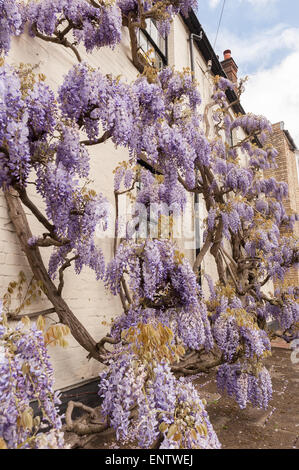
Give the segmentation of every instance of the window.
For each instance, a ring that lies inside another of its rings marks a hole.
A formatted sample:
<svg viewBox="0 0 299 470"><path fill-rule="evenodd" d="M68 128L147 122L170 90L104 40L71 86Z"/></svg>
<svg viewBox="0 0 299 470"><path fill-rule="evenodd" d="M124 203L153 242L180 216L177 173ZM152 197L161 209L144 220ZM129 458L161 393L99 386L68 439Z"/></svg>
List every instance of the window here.
<svg viewBox="0 0 299 470"><path fill-rule="evenodd" d="M167 40L162 37L157 28L155 20L151 19L147 19L146 22L147 25L146 30L139 30L138 38L139 46L141 50L146 55L150 49L154 49L154 58L156 63L156 67L160 70L167 65Z"/></svg>
<svg viewBox="0 0 299 470"><path fill-rule="evenodd" d="M234 145L233 138L233 132L231 129L230 134L230 135L228 139L228 143L231 149Z"/></svg>

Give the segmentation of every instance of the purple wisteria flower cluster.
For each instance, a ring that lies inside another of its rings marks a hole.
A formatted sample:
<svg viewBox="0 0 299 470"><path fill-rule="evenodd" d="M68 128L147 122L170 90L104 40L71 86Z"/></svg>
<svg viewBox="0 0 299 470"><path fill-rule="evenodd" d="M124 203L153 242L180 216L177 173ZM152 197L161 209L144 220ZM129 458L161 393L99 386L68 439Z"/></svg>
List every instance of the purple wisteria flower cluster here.
<svg viewBox="0 0 299 470"><path fill-rule="evenodd" d="M159 448L171 449L184 448L213 449L220 448L220 444L211 424L203 403L193 385L182 380L177 380L173 374L167 362L156 364L141 361L128 351L123 353L117 362L112 360L108 371L101 374L99 394L103 399L102 408L103 415L111 420L111 424L116 430L117 438L126 443L138 440L138 445L142 448L148 448L154 445L159 438L160 443ZM130 412L137 406L136 424Z"/></svg>
<svg viewBox="0 0 299 470"><path fill-rule="evenodd" d="M143 243L128 242L121 244L113 260L108 264L106 272L106 285L114 295L121 290L121 282L124 276L128 276L128 283L133 295L132 304L129 312L114 321L113 330L113 335L118 336L124 327L136 325L140 319L150 321L154 324L160 322L170 327L186 347L197 350L203 346L209 351L213 346L213 340L205 304L202 298L202 294L197 282L196 277L189 264L168 240L148 240Z"/></svg>
<svg viewBox="0 0 299 470"><path fill-rule="evenodd" d="M145 13L149 14L150 10L154 14L150 15L156 20L157 27L161 35L165 37L169 34L171 22L174 16L180 13L187 17L191 8L197 9L198 4L198 0L184 0L168 1L162 2L158 0L146 0L142 2L142 7ZM121 10L124 16L128 16L130 12L137 12L140 16L139 3L137 0L117 0L117 3Z"/></svg>
<svg viewBox="0 0 299 470"><path fill-rule="evenodd" d="M54 384L53 371L46 348L42 332L34 324L30 326L20 323L14 328L8 325L6 318L2 313L2 302L0 308L0 402L1 406L0 415L0 439L2 446L9 448L36 448L41 449L64 448L64 438L61 430L62 424L58 406L60 402L58 394L54 390ZM38 412L35 417L31 404L32 400L38 404ZM50 428L46 433L42 430Z"/></svg>
<svg viewBox="0 0 299 470"><path fill-rule="evenodd" d="M195 183L194 171L196 162L200 161L207 165L209 161L209 143L199 128L200 118L196 111L197 107L200 103L200 96L188 72L180 73L174 72L171 68L167 68L160 72L155 83L149 83L145 76L140 77L131 85L123 81L102 75L100 71L91 69L84 63L72 68L67 75L59 91L62 112L65 117L76 121L79 126L85 130L90 140L96 141L99 136L100 129L108 133L115 144L128 147L130 154L135 157L145 151L148 161L153 165L157 165L167 176L170 186L177 181L179 170L186 178L186 183L191 189ZM186 111L192 110L192 115Z"/></svg>
<svg viewBox="0 0 299 470"><path fill-rule="evenodd" d="M20 81L16 73L13 73L7 65L0 67L0 153L1 157L0 162L0 186L14 182L21 185L25 185L30 169L30 149L28 139L29 130L28 125L29 114L26 108L25 100L23 99L20 87Z"/></svg>
<svg viewBox="0 0 299 470"><path fill-rule="evenodd" d="M95 48L106 46L114 46L121 41L121 27L122 21L121 16L121 12L117 5L106 6L102 5L95 7L86 0L53 0L50 5L47 1L41 0L28 3L26 10L26 20L29 22L31 35L35 36L37 32L44 34L50 37L59 30L59 26L69 29L72 33L74 38L77 43L83 43L87 52L91 52Z"/></svg>
<svg viewBox="0 0 299 470"><path fill-rule="evenodd" d="M217 384L220 390L224 391L226 390L229 396L234 398L240 407L241 409L245 408L248 402L251 402L253 406L266 409L272 396L272 389L271 378L268 371L264 366L261 370L257 370L255 374L249 369L247 364L235 363L237 364L224 364L220 366L217 372Z"/></svg>
<svg viewBox="0 0 299 470"><path fill-rule="evenodd" d="M252 315L248 314L246 310L240 306L233 308L228 306L225 313L221 313L215 321L213 328L213 335L219 348L223 353L225 358L228 362L232 361L239 351L243 349L244 356L248 358L263 358L271 351L271 347L269 339L265 331L259 328L257 322L254 321Z"/></svg>
<svg viewBox="0 0 299 470"><path fill-rule="evenodd" d="M18 0L0 0L0 54L4 53L7 54L10 48L11 40L11 36L18 36L22 32L23 20L22 13L23 9Z"/></svg>
<svg viewBox="0 0 299 470"><path fill-rule="evenodd" d="M58 109L54 94L44 82L33 79L24 91L21 73L3 65L0 69L0 126L0 186L15 185L22 191L26 189L30 170L33 169L36 175L35 185L37 193L41 195L46 207L46 214L52 227L53 234L57 239L57 245L50 259L49 271L51 276L55 277L57 270L66 260L66 256L71 253L75 261L75 269L78 274L84 265L94 270L98 279L104 275L105 264L102 252L97 246L95 240L95 232L98 224L103 224L105 229L107 222L107 209L106 200L82 183L82 178L87 178L89 174L89 156L86 146L81 144L78 124L71 121L60 123ZM40 238L34 237L36 245Z"/></svg>
<svg viewBox="0 0 299 470"><path fill-rule="evenodd" d="M74 44L83 44L87 52L91 52L96 48L107 46L113 47L121 41L122 33L122 17L133 13L140 17L139 4L134 0L118 0L106 4L101 2L84 0L55 0L50 3L45 0L30 1L26 2L22 0L1 0L0 5L1 19L0 26L0 52L8 53L12 37L17 36L22 32L26 23L29 25L29 31L32 36L47 40L54 38L64 46L66 37L71 34ZM142 11L147 14L152 11L151 17L156 20L159 31L165 37L169 34L171 22L174 16L180 13L187 17L190 8L197 8L197 0L185 0L161 2L156 0L142 2Z"/></svg>

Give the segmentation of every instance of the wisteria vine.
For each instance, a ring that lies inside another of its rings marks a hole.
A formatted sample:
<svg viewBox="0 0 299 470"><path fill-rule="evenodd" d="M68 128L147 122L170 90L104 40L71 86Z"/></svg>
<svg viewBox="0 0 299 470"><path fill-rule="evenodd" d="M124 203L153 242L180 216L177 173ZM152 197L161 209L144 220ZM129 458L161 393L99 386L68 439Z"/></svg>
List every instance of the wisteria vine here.
<svg viewBox="0 0 299 470"><path fill-rule="evenodd" d="M189 70L178 72L169 67L157 71L138 50L137 29L146 28L147 19L154 20L161 34L167 36L174 14L187 15L190 8L196 7L196 0L150 1L120 0L113 1L81 0L0 1L0 53L8 54L13 36L19 36L28 26L31 37L71 49L78 61L66 74L57 93L51 90L42 74L37 75L31 66L9 67L1 58L0 69L0 187L4 192L15 229L36 279L41 282L60 319L91 356L108 366L101 376L100 391L103 415L115 430L118 438L126 442L137 439L141 447L180 448L219 448L220 444L208 418L204 403L193 386L182 377L217 368L217 385L243 408L249 404L266 409L271 398L271 379L263 361L271 352L271 335L266 322L274 318L278 321L283 337L289 341L298 336L299 311L298 288L288 285L286 278L288 271L298 264L298 242L292 231L299 216L287 212L283 204L289 190L286 185L264 175L264 171L274 168L277 152L268 142L271 125L263 116L234 114L227 91L235 93L237 103L242 89L223 77L215 77L211 99L202 115L198 112L201 99L197 84ZM23 333L20 325L12 332L5 319L0 317L0 344L6 350L0 382L3 414L0 420L0 438L7 447L62 447L61 421L57 413L57 398L53 393L52 372L40 332L34 326ZM203 243L193 267L176 245L171 228L166 238L159 233L153 237L131 236L136 226L127 224L123 239L119 239L119 216L116 221L113 259L106 263L95 241L96 227L108 225L107 201L90 186L90 147L109 140L128 151L129 159L115 169L114 193L117 206L119 194L131 194L137 219L143 207L148 221L152 204L157 205L158 228L163 217L172 222L185 210L189 194L200 196L207 213ZM62 297L65 270L73 265L78 275L84 266L91 268L113 295L120 295L123 311L115 320L108 335L100 341L94 340L75 316ZM128 27L133 61L141 75L132 83L103 73L82 60L80 52L84 48L87 53L104 46L116 47L121 41L123 27ZM219 279L207 278L210 296L199 286L199 269L206 254L213 256ZM43 416L54 429L48 434L39 434L38 419L33 418L28 402L36 397L43 405ZM43 226L44 232L38 235L31 234L24 210L25 205ZM28 195L28 185L33 183L45 209L38 208ZM44 266L39 248L52 248L48 270ZM271 281L276 291L266 295L264 287ZM238 132L244 136L229 145L227 140ZM106 343L114 345L112 350L105 347Z"/></svg>

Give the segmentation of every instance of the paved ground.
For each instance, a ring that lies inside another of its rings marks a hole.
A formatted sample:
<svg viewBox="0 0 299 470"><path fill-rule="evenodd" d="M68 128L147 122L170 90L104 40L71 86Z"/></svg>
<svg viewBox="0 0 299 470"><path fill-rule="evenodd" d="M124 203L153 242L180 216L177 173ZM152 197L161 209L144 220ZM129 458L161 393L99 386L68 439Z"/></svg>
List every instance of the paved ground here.
<svg viewBox="0 0 299 470"><path fill-rule="evenodd" d="M273 347L273 356L266 361L271 374L274 392L273 398L267 411L256 409L250 406L244 410L240 410L233 400L219 395L215 383L214 376L200 376L195 383L201 395L206 398L208 403L207 408L213 426L224 449L299 449L299 366L291 363L291 351L283 348ZM99 449L118 448L112 431L101 435L96 435L92 437L82 438L76 445L80 448L88 448ZM69 438L75 437L69 434Z"/></svg>
<svg viewBox="0 0 299 470"><path fill-rule="evenodd" d="M222 397L214 403L212 394L208 408L209 415L223 448L234 449L286 449L299 448L299 365L292 364L290 360L291 350L273 348L273 356L267 361L272 378L273 390L273 397L268 410L258 410L250 406L244 410L240 410L236 404L229 398ZM218 397L214 383L203 383L199 385L202 392L215 393L214 399Z"/></svg>

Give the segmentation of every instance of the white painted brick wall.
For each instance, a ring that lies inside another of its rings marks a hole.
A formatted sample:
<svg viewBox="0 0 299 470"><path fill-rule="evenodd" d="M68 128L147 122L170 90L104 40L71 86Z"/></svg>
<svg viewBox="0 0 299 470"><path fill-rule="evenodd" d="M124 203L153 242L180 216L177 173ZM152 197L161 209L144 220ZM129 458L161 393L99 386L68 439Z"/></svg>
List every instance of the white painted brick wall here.
<svg viewBox="0 0 299 470"><path fill-rule="evenodd" d="M85 267L80 276L76 276L73 270L69 269L65 275L65 285L63 296L76 315L95 339L99 340L109 329L102 324L103 320L109 321L121 313L121 305L118 297L113 297L105 290L102 282L97 282L92 271ZM55 90L61 85L64 76L76 61L74 55L63 47L48 43L23 35L13 41L13 47L8 59L11 64L25 63L38 64L38 71L46 75L48 84ZM68 349L49 348L54 368L57 388L68 386L85 379L95 377L102 367L94 360L86 361L87 353L70 336ZM17 278L18 272L22 269L30 280L31 274L28 264L19 247L17 238L10 223L3 194L0 194L0 297L3 296L9 282ZM125 149L116 149L110 141L90 149L91 161L91 177L94 181L93 186L98 192L102 192L110 201L114 201L112 172L119 162L129 158ZM127 31L124 31L122 44L114 49L104 48L88 56L81 47L80 54L91 66L99 67L104 74L111 73L116 76L120 74L131 82L136 78L137 72L132 63ZM169 39L169 51L170 65L175 65L179 70L190 65L188 43L189 33L181 20L177 17L174 22L174 30ZM113 251L113 241L109 239L99 240L99 245L103 250L107 262L111 259ZM196 72L203 87L202 94L207 99L211 94L211 84L204 77L199 67ZM38 235L44 231L34 217L26 209L33 234ZM204 261L204 270L213 276L216 272L214 260L210 258ZM30 312L52 307L46 298L30 307ZM205 70L206 64L195 47L195 59ZM41 202L30 186L28 190L35 203L42 207ZM42 254L47 265L50 253L49 249L42 249ZM188 250L187 255L192 263L194 259L194 250ZM49 316L48 324L57 316L53 314Z"/></svg>

